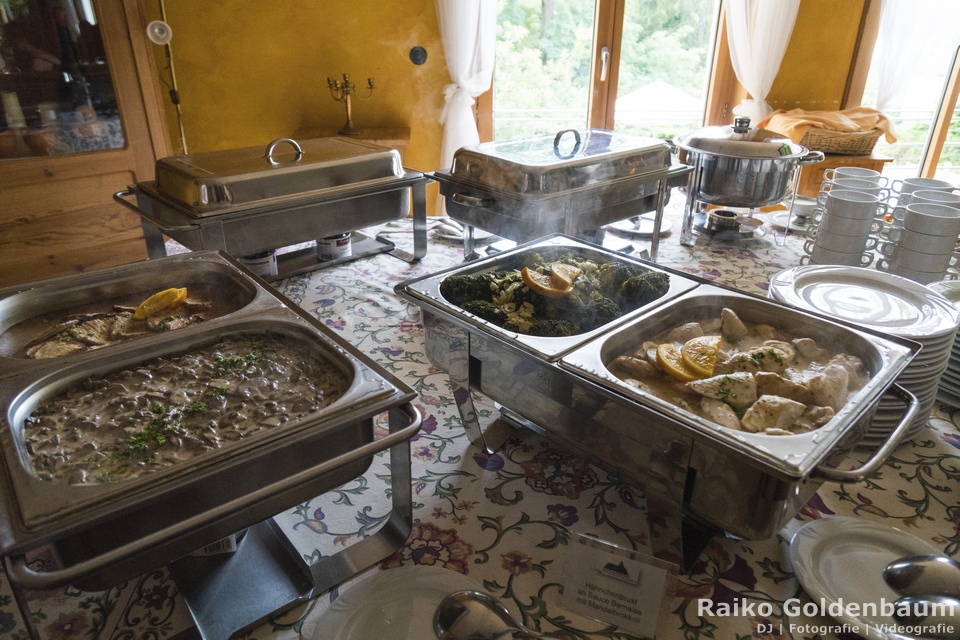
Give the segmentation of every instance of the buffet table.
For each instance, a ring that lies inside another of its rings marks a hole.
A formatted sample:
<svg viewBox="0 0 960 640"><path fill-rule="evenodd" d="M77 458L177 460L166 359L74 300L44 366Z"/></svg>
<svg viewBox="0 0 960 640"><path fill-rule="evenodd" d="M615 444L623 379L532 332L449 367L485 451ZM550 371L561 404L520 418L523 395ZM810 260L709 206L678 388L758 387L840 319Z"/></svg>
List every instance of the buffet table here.
<svg viewBox="0 0 960 640"><path fill-rule="evenodd" d="M462 262L463 245L431 232L429 250L422 262L410 264L382 254L281 280L275 287L418 392L424 427L412 441L414 529L401 550L336 588L250 631L248 638L360 638L345 621L347 608L367 606L366 616L379 616L376 601L427 592L445 576L453 584L473 584L493 594L527 625L558 638L637 638L605 622L574 614L559 605L565 567L585 535L630 551L644 551L649 542L643 493L532 432L517 429L501 449L490 455L468 443L446 375L428 362L418 310L397 298L392 287L404 280ZM954 557L960 557L960 410L939 404L926 430L900 446L871 481L847 486L827 482L788 527L775 538L756 542L715 537L687 573L667 584L655 638L695 640L711 638L857 638L842 623L816 612L785 610L784 602L812 602L795 577L787 552L791 534L808 521L837 516L853 517L848 536L857 537L857 523L877 523L906 531ZM27 593L35 626L43 639L193 637L191 619L166 568L158 570L104 592L82 592L72 588ZM388 457L382 455L365 475L274 518L306 559L323 557L377 530L390 510ZM658 262L715 282L765 296L771 274L800 264L802 238L788 235L782 246L766 226L761 237L731 243L701 238L694 248L679 245L677 221L672 232L660 241ZM0 575L0 637L26 638L26 632L8 583ZM604 244L614 248L647 249L650 241L610 230ZM396 233L398 244L410 237L409 219L380 226L374 232ZM382 591L364 591L364 582L395 575L398 581L381 581ZM496 406L482 401L478 408L487 421L496 416ZM409 637L399 629L387 638Z"/></svg>

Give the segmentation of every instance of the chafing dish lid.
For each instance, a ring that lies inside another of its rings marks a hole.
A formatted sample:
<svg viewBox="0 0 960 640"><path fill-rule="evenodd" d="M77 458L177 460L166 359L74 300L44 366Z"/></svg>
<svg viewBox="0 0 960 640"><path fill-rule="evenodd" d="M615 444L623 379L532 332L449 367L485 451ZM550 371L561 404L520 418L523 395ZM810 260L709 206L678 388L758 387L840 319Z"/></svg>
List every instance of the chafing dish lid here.
<svg viewBox="0 0 960 640"><path fill-rule="evenodd" d="M688 151L701 152L711 155L750 158L798 158L808 153L806 148L793 142L787 137L772 131L750 126L750 118L736 118L733 125L709 126L691 132L676 140L678 146Z"/></svg>
<svg viewBox="0 0 960 640"><path fill-rule="evenodd" d="M159 194L198 215L213 211L221 212L233 208L266 203L274 199L295 196L333 187L379 180L393 181L404 174L398 151L366 142L338 137L328 137L297 142L286 137L273 141L268 146L216 151L163 158L156 163L155 189Z"/></svg>
<svg viewBox="0 0 960 640"><path fill-rule="evenodd" d="M582 133L575 130L564 130L555 135L543 135L510 140L489 142L463 147L455 152L451 171L438 173L454 180L480 185L491 190L512 194L550 195L576 188L594 185L599 187L612 181L664 170L670 163L670 145L663 140L625 135L598 129L588 129Z"/></svg>

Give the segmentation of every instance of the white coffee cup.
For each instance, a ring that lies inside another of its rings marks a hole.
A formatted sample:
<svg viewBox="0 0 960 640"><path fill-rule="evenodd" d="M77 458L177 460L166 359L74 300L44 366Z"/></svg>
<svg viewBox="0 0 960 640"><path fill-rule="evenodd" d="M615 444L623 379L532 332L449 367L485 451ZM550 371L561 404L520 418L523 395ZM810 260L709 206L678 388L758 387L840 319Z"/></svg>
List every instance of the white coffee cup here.
<svg viewBox="0 0 960 640"><path fill-rule="evenodd" d="M877 195L863 192L837 188L819 193L817 199L825 214L860 220L880 218L887 213L886 206Z"/></svg>
<svg viewBox="0 0 960 640"><path fill-rule="evenodd" d="M804 243L804 248L807 253L811 252L813 244L829 250L847 253L862 252L866 250L872 250L877 247L878 241L876 237L868 235L852 236L837 234L816 227L808 230L807 234L809 239Z"/></svg>
<svg viewBox="0 0 960 640"><path fill-rule="evenodd" d="M845 166L834 168L829 168L824 171L823 176L823 180L834 180L838 178L853 178L869 180L881 186L886 186L889 180L878 171L863 167Z"/></svg>
<svg viewBox="0 0 960 640"><path fill-rule="evenodd" d="M933 203L942 204L960 209L960 192L956 192L943 190L936 190L924 189L915 191L911 195L911 203Z"/></svg>
<svg viewBox="0 0 960 640"><path fill-rule="evenodd" d="M957 239L950 236L941 236L921 233L895 225L886 233L889 241L910 250L931 253L950 253L957 247Z"/></svg>
<svg viewBox="0 0 960 640"><path fill-rule="evenodd" d="M901 215L899 210L894 211L894 220L898 221L903 228L930 235L947 236L956 239L960 234L960 209L942 204L932 203L916 203L905 206Z"/></svg>
<svg viewBox="0 0 960 640"><path fill-rule="evenodd" d="M825 180L821 185L820 193L834 189L840 189L865 192L879 197L881 201L885 201L890 195L890 190L882 187L879 183L867 179L851 178L837 178L833 180Z"/></svg>
<svg viewBox="0 0 960 640"><path fill-rule="evenodd" d="M957 258L952 252L940 253L926 253L909 249L894 243L882 243L876 251L891 262L902 267L920 272L933 272L944 271L949 267L955 265Z"/></svg>
<svg viewBox="0 0 960 640"><path fill-rule="evenodd" d="M801 257L800 263L803 265L807 264L855 266L866 267L872 263L874 255L872 252L846 252L832 251L818 246L814 243L807 255Z"/></svg>
<svg viewBox="0 0 960 640"><path fill-rule="evenodd" d="M890 186L893 191L899 194L898 201L898 206L905 206L912 201L911 196L915 191L926 190L953 191L956 187L951 183L943 180L921 177L913 177L900 180L894 180Z"/></svg>
<svg viewBox="0 0 960 640"><path fill-rule="evenodd" d="M874 218L857 219L853 218L846 218L841 216L828 213L824 211L814 215L813 220L818 227L835 234L851 236L866 236L880 232L882 225L882 221Z"/></svg>
<svg viewBox="0 0 960 640"><path fill-rule="evenodd" d="M938 281L943 280L946 273L946 268L931 272L912 269L891 261L885 258L882 258L877 261L876 269L881 271L906 278L922 284L927 284Z"/></svg>

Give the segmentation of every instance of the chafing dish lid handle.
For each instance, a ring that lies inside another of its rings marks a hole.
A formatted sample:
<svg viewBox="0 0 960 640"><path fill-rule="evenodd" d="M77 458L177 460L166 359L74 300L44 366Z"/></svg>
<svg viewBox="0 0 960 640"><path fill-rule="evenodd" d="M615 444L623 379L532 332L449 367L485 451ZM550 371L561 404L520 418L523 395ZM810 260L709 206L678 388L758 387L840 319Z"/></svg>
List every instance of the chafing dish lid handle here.
<svg viewBox="0 0 960 640"><path fill-rule="evenodd" d="M876 470L885 462L887 458L899 444L903 435L911 425L919 407L919 400L910 392L898 384L893 384L889 390L908 406L907 410L902 417L899 425L891 433L886 441L867 462L860 467L852 470L841 470L828 467L817 467L812 475L831 481L842 482L861 482L873 475Z"/></svg>
<svg viewBox="0 0 960 640"><path fill-rule="evenodd" d="M574 157L579 152L581 145L581 137L578 131L574 129L569 129L558 132L554 140L553 146L555 155L561 159L566 159ZM560 151L559 147L561 140L566 133L573 133L575 137L575 143L572 151L568 153L564 153Z"/></svg>
<svg viewBox="0 0 960 640"><path fill-rule="evenodd" d="M297 162L302 158L303 154L302 148L295 140L288 138L280 138L271 142L266 148L265 153L265 157L271 165L276 166L282 163L273 158L273 153L276 147L281 143L288 143L293 147L296 153L293 162Z"/></svg>

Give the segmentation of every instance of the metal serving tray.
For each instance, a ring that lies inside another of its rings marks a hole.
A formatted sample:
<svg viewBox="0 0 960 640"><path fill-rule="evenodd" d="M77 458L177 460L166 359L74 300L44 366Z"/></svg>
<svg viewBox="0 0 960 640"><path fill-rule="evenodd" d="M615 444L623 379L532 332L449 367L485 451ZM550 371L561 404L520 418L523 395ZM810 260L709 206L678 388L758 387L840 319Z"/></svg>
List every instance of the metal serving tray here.
<svg viewBox="0 0 960 640"><path fill-rule="evenodd" d="M450 216L461 222L518 242L527 242L556 233L590 238L599 227L651 211L657 211L649 255L656 261L663 208L668 201L670 188L679 185L692 168L684 165L671 166L671 146L663 140L624 135L605 130L589 129L582 136L575 130L561 131L556 137L542 136L486 143L462 148L456 152L451 169L432 173L431 177L438 181ZM473 256L472 236L468 235L465 242L465 254Z"/></svg>
<svg viewBox="0 0 960 640"><path fill-rule="evenodd" d="M599 335L613 326L623 323L645 311L693 288L696 284L688 280L671 276L668 290L662 297L625 314L613 322L593 330L573 336L552 338L513 333L483 320L446 301L440 293L440 286L444 279L453 275L491 272L511 268L522 262L523 256L532 253L538 253L548 260L550 256L576 250L599 264L618 261L638 266L645 270L664 272L656 265L562 235L555 235L536 242L526 244L485 259L458 266L401 283L396 289L398 294L424 307L433 307L444 310L455 321L470 329L496 335L529 353L545 360L554 360L577 346Z"/></svg>
<svg viewBox="0 0 960 640"><path fill-rule="evenodd" d="M211 152L158 160L156 181L139 183L113 195L115 201L140 215L149 258L166 256L165 235L194 251L222 250L238 258L332 236L406 217L413 209L413 254L400 249L390 239L357 237L349 260L385 252L412 263L427 254L425 174L402 168L397 150L361 141L332 137L297 142L288 138L276 140L266 147ZM313 247L283 253L278 259L278 279L342 262L318 260Z"/></svg>
<svg viewBox="0 0 960 640"><path fill-rule="evenodd" d="M581 135L577 130L564 130L554 136L535 136L513 140L488 142L461 148L456 152L448 175L450 179L485 186L488 190L505 194L548 196L586 187L606 187L618 180L656 173L670 165L670 145L662 140L626 135L599 129L588 129Z"/></svg>
<svg viewBox="0 0 960 640"><path fill-rule="evenodd" d="M465 320L461 311L442 300L420 301L429 358L449 375L463 423L472 441L491 450L491 436L482 429L471 395L475 390L502 406L501 416L506 422L530 428L645 490L652 529L662 527L673 533L651 531L651 542L660 557L677 558L673 542L679 538L686 564L696 557L708 539L720 531L748 539L765 539L776 533L801 507L823 481L858 482L872 474L895 447L916 413L917 399L893 382L920 348L913 342L864 330L760 298L739 293L672 271L672 279L687 280L691 287L681 295L664 300L626 322L608 328L554 362L521 346L514 338ZM605 363L646 339L675 326L700 318L717 316L725 304L744 318L798 331L799 335L832 336L846 351L861 357L871 372L871 381L848 402L831 424L813 433L790 436L755 436L721 432L721 428L630 388L607 372ZM909 408L885 445L856 470L835 469L863 436L884 392L893 394Z"/></svg>
<svg viewBox="0 0 960 640"><path fill-rule="evenodd" d="M320 494L365 472L374 454L389 449L400 479L409 474L408 440L419 430L419 414L410 404L417 394L240 266L234 267L252 298L245 306L223 317L150 338L50 361L14 360L18 367L0 378L0 490L0 554L6 556L13 581L34 589L70 583L86 588L106 588L178 558L205 545L267 519L290 506ZM313 415L276 429L263 430L243 441L137 478L106 484L77 486L42 482L32 474L22 441L23 421L40 401L94 374L128 368L162 355L181 353L233 333L283 333L306 345L353 381L345 395ZM139 284L138 276L125 281L126 267L82 276L77 289L96 287L99 280L108 291L116 288L116 281ZM26 553L50 544L63 568L52 571L34 571L26 566ZM391 540L404 537L403 522L410 505L401 486L395 499L396 520L384 535ZM147 264L161 268L165 262L206 271L211 256L173 257ZM389 411L392 431L385 438L373 439L373 417ZM352 574L335 563L323 580L342 580ZM347 561L350 566L365 566L382 558L364 556ZM363 547L367 555L385 550L383 539ZM225 256L217 256L215 263L232 264ZM39 285L23 293L43 291Z"/></svg>
<svg viewBox="0 0 960 640"><path fill-rule="evenodd" d="M405 175L398 151L363 141L337 137L308 139L300 142L285 138L276 140L266 147L252 147L161 158L156 164L155 194L175 203L180 211L191 217L202 217L266 206L293 199L314 200L320 192L343 186L376 188Z"/></svg>
<svg viewBox="0 0 960 640"><path fill-rule="evenodd" d="M224 254L213 252L201 252L167 257L161 260L140 262L113 268L105 278L104 272L92 272L21 285L0 292L0 374L22 368L28 346L35 340L48 334L69 315L110 311L115 304L133 306L154 293L171 287L187 287L189 298L212 303L205 322L229 315L253 303L260 303L265 295L260 288L240 271L234 261ZM162 334L150 333L130 339L135 340L155 338ZM69 358L93 351L89 351L63 356Z"/></svg>

